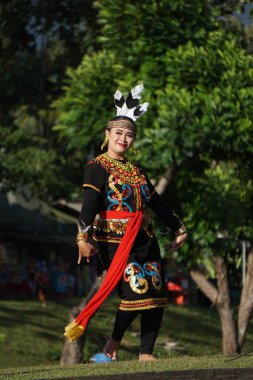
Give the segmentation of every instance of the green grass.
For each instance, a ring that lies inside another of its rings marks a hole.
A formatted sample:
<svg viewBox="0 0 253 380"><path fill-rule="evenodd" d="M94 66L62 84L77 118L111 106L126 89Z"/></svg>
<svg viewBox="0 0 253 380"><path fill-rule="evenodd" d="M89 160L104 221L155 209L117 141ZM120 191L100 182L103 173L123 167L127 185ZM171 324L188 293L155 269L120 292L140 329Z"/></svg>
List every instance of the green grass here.
<svg viewBox="0 0 253 380"><path fill-rule="evenodd" d="M139 319L135 321L125 336L119 354L121 362L103 366L91 364L77 365L73 367L61 367L57 366L60 357L63 344L62 331L68 320L68 313L71 307L78 304L81 301L77 299L64 303L49 302L45 309L38 301L0 301L0 367L3 378L24 379L47 378L91 375L103 373L138 372L149 370L158 370L204 368L251 367L252 357L246 356L233 361L229 361L221 355L221 337L219 321L215 310L208 308L194 308L171 305L166 309L163 324L156 345L154 354L161 359L158 363L137 363L139 344ZM111 296L92 319L89 325L84 353L84 362L88 363L91 355L102 350L103 345L110 335L113 325L114 316L119 300ZM244 350L247 352L253 349L253 324L251 321ZM174 349L170 348L172 343L176 344ZM38 368L33 366L43 366Z"/></svg>
<svg viewBox="0 0 253 380"><path fill-rule="evenodd" d="M66 366L62 367L54 365L55 366L43 366L16 368L7 368L0 371L0 379L9 380L23 380L63 378L69 378L73 377L107 375L128 373L153 372L177 370L181 370L221 368L243 368L252 367L252 357L244 357L233 361L229 361L219 354L214 356L209 356L191 357L187 356L162 359L157 362L152 362L140 363L137 361L127 361L110 364L86 364L71 366Z"/></svg>

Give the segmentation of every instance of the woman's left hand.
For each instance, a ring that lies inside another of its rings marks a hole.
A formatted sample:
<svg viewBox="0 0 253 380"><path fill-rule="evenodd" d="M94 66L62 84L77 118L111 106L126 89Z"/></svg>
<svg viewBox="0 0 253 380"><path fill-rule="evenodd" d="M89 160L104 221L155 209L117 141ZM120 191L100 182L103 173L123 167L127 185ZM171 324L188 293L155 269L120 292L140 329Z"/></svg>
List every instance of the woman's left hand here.
<svg viewBox="0 0 253 380"><path fill-rule="evenodd" d="M187 238L188 234L187 233L183 233L185 234L176 237L174 241L169 247L169 251L172 252L181 248Z"/></svg>

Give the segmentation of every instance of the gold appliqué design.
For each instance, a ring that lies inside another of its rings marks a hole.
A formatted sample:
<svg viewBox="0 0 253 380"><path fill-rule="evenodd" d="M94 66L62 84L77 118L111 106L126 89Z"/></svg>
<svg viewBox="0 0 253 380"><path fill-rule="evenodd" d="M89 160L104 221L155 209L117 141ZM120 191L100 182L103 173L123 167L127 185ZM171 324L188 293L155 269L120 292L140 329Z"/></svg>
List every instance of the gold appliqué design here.
<svg viewBox="0 0 253 380"><path fill-rule="evenodd" d="M130 286L135 293L142 294L147 292L148 288L148 282L145 278L145 273L141 265L136 262L135 262L128 264L125 270L124 275L124 280L129 283Z"/></svg>
<svg viewBox="0 0 253 380"><path fill-rule="evenodd" d="M124 162L120 162L119 160L114 159L110 157L105 153L95 158L94 161L101 164L106 170L110 172L110 174L113 174L123 182L121 183L137 184L141 185L146 183L146 180L144 174L140 173L139 169L133 164L129 161Z"/></svg>
<svg viewBox="0 0 253 380"><path fill-rule="evenodd" d="M163 297L165 298L151 298L139 300L132 301L122 300L119 306L119 309L124 311L141 310L156 308L165 308L169 305L168 304L167 298Z"/></svg>

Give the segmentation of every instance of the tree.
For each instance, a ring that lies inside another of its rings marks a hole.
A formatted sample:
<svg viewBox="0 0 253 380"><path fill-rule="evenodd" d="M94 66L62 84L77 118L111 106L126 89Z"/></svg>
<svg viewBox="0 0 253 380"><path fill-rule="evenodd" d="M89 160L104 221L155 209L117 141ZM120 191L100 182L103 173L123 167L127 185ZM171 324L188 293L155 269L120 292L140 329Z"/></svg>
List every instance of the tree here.
<svg viewBox="0 0 253 380"><path fill-rule="evenodd" d="M25 131L4 128L0 126L0 140L1 142L0 159L1 191L13 190L19 192L26 191L26 193L32 192L42 196L45 191L51 191L56 184L57 178L57 167L52 164L56 159L54 150L47 151L39 148L41 146L45 145L45 141L41 138L35 135L31 136L27 135ZM18 150L15 148L18 146Z"/></svg>
<svg viewBox="0 0 253 380"><path fill-rule="evenodd" d="M6 108L2 116L6 116L6 111L14 110L19 106L26 104L44 107L50 103L55 95L59 95L66 67L78 65L83 54L97 46L95 40L98 29L96 22L96 11L91 1L69 0L62 0L56 4L49 1L36 1L26 0L21 3L15 0L0 4L0 17L1 21L0 34L0 47L1 51L0 62L0 71L2 80L1 91L1 103Z"/></svg>
<svg viewBox="0 0 253 380"><path fill-rule="evenodd" d="M156 129L150 135L150 141L155 138L159 143L161 152L165 152L165 135L171 147L170 166L174 171L174 183L184 210L186 223L192 231L193 246L189 248L190 256L197 249L197 256L193 255L193 260L187 260L192 267L190 273L201 289L216 307L220 317L223 336L223 352L227 355L240 351L243 344L250 314L253 307L250 295L252 284L250 277L252 270L252 252L248 257L248 276L242 291L237 323L234 319L230 300L228 271L227 266L229 258L233 257L236 244L242 239L249 239L252 235L252 220L250 216L252 208L251 189L252 176L250 170L241 170L250 165L246 162L252 162L252 123L251 119L252 85L252 58L235 42L234 38L223 33L211 32L205 47L194 47L189 42L189 48L179 49L169 56L168 67L170 73L166 90L159 93L161 105ZM216 275L217 286L215 288L206 278L210 264ZM229 239L221 244L217 236L224 232ZM161 170L166 154L163 154L156 170ZM182 173L177 184L177 169ZM204 184L200 188L196 185L200 181ZM156 165L152 159L152 166Z"/></svg>
<svg viewBox="0 0 253 380"><path fill-rule="evenodd" d="M227 356L241 351L250 315L253 305L250 294L253 279L249 276L252 272L252 246L248 259L248 271L246 283L242 284L240 276L238 282L242 290L241 298L237 320L234 318L235 314L230 299L230 287L235 285L229 277L229 267L239 261L240 255L240 240L252 237L252 220L251 216L252 202L252 181L248 172L241 167L241 162L236 163L224 162L214 162L208 167L204 168L201 176L192 170L188 179L194 182L194 187L189 184L184 183L184 207L187 215L191 215L191 219L185 221L190 225L192 242L189 252L190 256L187 263L192 277L217 310L221 321L223 340L223 351ZM207 277L214 279L210 282ZM179 173L182 178L183 173Z"/></svg>
<svg viewBox="0 0 253 380"><path fill-rule="evenodd" d="M178 207L184 209L184 218L189 228L194 230L192 237L193 243L186 246L188 256L192 276L216 306L220 316L223 335L223 354L233 354L242 346L243 340L238 341L230 303L226 259L235 251L235 242L245 235L244 227L248 221L251 224L245 209L242 218L237 218L238 206L244 196L238 191L243 182L238 187L232 180L239 162L251 161L252 153L252 124L251 120L252 108L252 57L245 51L236 35L220 29L207 33L204 45L188 42L175 48L167 48L158 60L148 56L141 62L137 74L131 67L131 61L125 76L117 81L121 89L129 88L141 79L146 85L145 100L151 100L152 107L149 113L150 118L143 120L138 132L140 157L161 188L161 180L166 176L162 190L169 200L170 194L166 188L169 182L177 195ZM82 133L80 128L86 110L98 110L93 97L89 100L86 95L80 102L80 93L75 90L82 83L86 89L92 88L86 84L96 76L102 84L102 78L111 78L111 82L117 82L116 71L109 69L116 67L96 58L106 56L106 50L91 58L86 56L79 70L71 72L66 90L67 95L58 100L59 118L61 122L60 130L63 137L68 136L69 143L78 144L73 137L77 133L79 145L83 145L87 152L92 154L98 142L85 133L85 124ZM220 190L217 186L211 195L207 193L211 188L208 171L213 165L217 168L212 179L221 176L221 186L231 186L229 196L238 200L227 204L227 208L231 213L227 228L227 234L235 237L224 248L216 237L222 230L222 223L224 216L225 198L216 215L212 213L214 206L208 203L204 215L202 211L205 199L219 195ZM198 268L200 256L202 266L207 274L213 261L216 275L217 289L205 280L205 289L203 285L205 276ZM110 52L108 60L117 64L118 73L122 72L123 63L116 53ZM101 86L101 102L109 105L109 93ZM246 183L251 184L250 171L244 172ZM101 119L105 123L108 118L107 111L101 113ZM85 111L72 106L79 103L85 106ZM242 306L239 314L249 315L252 304L244 314ZM198 179L203 180L203 186L197 188ZM230 167L229 178L222 178ZM210 214L211 221L207 223L204 217ZM244 289L243 294L252 288L249 284ZM96 120L94 131L98 131L99 126ZM245 332L248 319L243 320ZM232 234L235 227L238 231L237 235ZM189 198L185 198L185 189L190 189L186 193ZM191 176L197 180L192 183ZM242 303L246 297L242 294ZM229 335L225 332L229 326ZM183 259L179 253L178 260ZM227 319L231 323L223 323ZM245 202L250 202L246 196ZM94 63L88 66L87 62ZM196 203L191 202L196 198Z"/></svg>
<svg viewBox="0 0 253 380"><path fill-rule="evenodd" d="M98 150L104 137L103 134L106 121L113 115L112 111L113 101L112 96L110 96L113 92L117 82L116 78L124 73L124 66L118 62L114 55L105 51L101 51L89 56L85 56L80 66L76 69L68 69L67 73L68 77L66 81L64 96L60 97L53 105L57 108L59 124L53 129L60 132L60 136L66 141L67 149L71 152L81 148L89 154L96 150Z"/></svg>
<svg viewBox="0 0 253 380"><path fill-rule="evenodd" d="M67 66L77 66L83 54L97 49L96 36L99 30L96 20L97 13L92 1L74 0L62 0L58 2L26 0L22 2L13 0L0 5L0 66L1 84L0 97L1 107L0 111L1 123L0 131L2 138L0 144L1 157L5 157L0 164L2 191L15 188L19 189L25 184L30 188L30 192L45 198L49 196L58 197L73 193L75 188L73 183L78 181L73 175L73 169L69 167L64 155L64 149L58 141L56 133L52 132L52 127L55 123L55 113L51 108L51 102L60 94L65 71Z"/></svg>
<svg viewBox="0 0 253 380"><path fill-rule="evenodd" d="M176 48L178 45L183 44L190 40L195 44L203 44L203 43L208 32L216 28L216 23L215 19L218 14L215 7L212 7L209 1L201 1L197 0L180 2L176 0L169 1L159 0L148 0L144 2L127 1L123 3L119 0L114 1L107 0L96 3L99 11L99 23L102 26L99 40L104 48L108 51L112 51L117 52L117 56L120 60L124 60L136 70L148 56L155 57L163 55L168 48Z"/></svg>

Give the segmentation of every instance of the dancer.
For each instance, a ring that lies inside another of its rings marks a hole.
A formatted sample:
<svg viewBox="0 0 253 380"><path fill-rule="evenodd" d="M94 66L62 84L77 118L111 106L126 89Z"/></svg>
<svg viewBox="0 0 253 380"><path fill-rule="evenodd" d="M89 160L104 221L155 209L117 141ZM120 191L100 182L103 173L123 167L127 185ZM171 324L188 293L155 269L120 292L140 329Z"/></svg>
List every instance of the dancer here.
<svg viewBox="0 0 253 380"><path fill-rule="evenodd" d="M179 249L183 244L187 236L186 229L179 217L168 207L156 192L143 169L127 160L126 153L133 145L137 132L136 119L148 110L148 103L139 104L144 85L139 85L131 90L126 100L118 89L114 95L115 105L117 109L117 115L108 122L105 132L105 140L102 145L101 149L107 148L106 152L91 160L85 167L83 189L83 203L80 215L77 241L79 252L78 264L84 256L89 263L91 257L96 254L97 258L97 273L99 277L106 273L102 286L86 307L72 323L65 328L65 335L71 341L77 339L83 332L90 318L116 286L121 300L116 316L114 328L111 337L102 351L113 360L117 360L117 353L124 333L139 313L141 314L141 340L139 356L139 361L156 360L153 354L154 345L161 325L164 309L167 305L163 271L159 246L145 211L146 206L153 210L169 229L176 234L172 249ZM98 250L87 241L88 233L92 227L93 239L97 242Z"/></svg>

